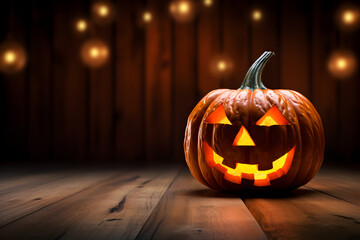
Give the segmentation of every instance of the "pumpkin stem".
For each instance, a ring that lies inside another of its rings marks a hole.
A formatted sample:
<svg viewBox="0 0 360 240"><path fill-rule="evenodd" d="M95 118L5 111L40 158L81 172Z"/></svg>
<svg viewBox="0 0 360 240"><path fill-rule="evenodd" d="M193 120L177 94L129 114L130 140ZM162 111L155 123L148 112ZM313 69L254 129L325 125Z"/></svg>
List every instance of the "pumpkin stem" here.
<svg viewBox="0 0 360 240"><path fill-rule="evenodd" d="M249 89L252 91L255 89L262 89L262 90L266 89L261 80L261 77L263 69L266 64L271 57L275 55L275 53L269 51L265 51L252 65L249 69L244 79L240 88L238 89Z"/></svg>

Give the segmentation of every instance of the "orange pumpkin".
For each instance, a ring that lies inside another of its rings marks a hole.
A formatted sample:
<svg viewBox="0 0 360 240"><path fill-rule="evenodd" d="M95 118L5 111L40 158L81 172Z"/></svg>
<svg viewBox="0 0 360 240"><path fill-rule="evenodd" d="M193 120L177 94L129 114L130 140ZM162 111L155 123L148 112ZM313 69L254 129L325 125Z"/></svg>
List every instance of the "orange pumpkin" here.
<svg viewBox="0 0 360 240"><path fill-rule="evenodd" d="M203 184L213 189L235 191L245 191L288 190L296 188L307 183L316 175L323 161L325 143L322 123L319 115L311 102L298 92L291 90L272 90L265 87L261 80L261 74L266 62L275 54L271 52L265 52L250 68L239 90L220 89L210 92L198 103L189 116L186 129L184 144L185 155L187 164L193 176Z"/></svg>

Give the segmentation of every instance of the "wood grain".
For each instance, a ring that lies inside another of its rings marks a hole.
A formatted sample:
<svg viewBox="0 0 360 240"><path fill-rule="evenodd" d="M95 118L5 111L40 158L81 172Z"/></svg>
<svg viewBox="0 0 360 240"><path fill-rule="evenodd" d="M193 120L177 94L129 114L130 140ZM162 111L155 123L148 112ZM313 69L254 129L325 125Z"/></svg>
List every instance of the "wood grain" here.
<svg viewBox="0 0 360 240"><path fill-rule="evenodd" d="M330 167L324 167L321 168L319 172L314 179L305 186L307 188L324 193L329 195L360 206L360 179L359 172L355 170L351 169L346 169Z"/></svg>
<svg viewBox="0 0 360 240"><path fill-rule="evenodd" d="M86 70L80 58L80 48L83 40L76 35L74 29L74 25L76 18L76 14L83 6L81 0L75 4L68 2L62 2L54 7L53 22L53 78L46 81L53 85L50 94L53 102L51 102L51 124L52 130L50 143L55 160L69 159L80 161L84 160L86 156L87 126L87 111L86 107L87 95L86 91L88 82ZM67 12L67 15L62 13Z"/></svg>
<svg viewBox="0 0 360 240"><path fill-rule="evenodd" d="M52 38L52 22L53 19L50 10L53 6L52 2L40 3L40 1L34 1L31 11L31 26L32 30L30 34L29 53L29 103L29 130L28 134L29 160L34 161L46 161L50 156L51 143L49 140L51 136L52 96L52 73L53 75L52 50L53 45Z"/></svg>
<svg viewBox="0 0 360 240"><path fill-rule="evenodd" d="M266 239L263 232L240 198L235 196L216 192L206 188L199 183L186 171L177 177L174 183L165 195L146 223L136 239L235 239Z"/></svg>
<svg viewBox="0 0 360 240"><path fill-rule="evenodd" d="M176 175L176 171L169 169L167 171L161 170L125 171L110 179L101 183L94 184L90 187L39 210L30 215L24 217L4 227L0 228L0 238L5 239L84 239L134 239L137 234L157 203ZM79 177L78 180L72 179L73 186L77 183L84 181ZM43 191L50 189L46 186ZM17 229L22 229L20 233Z"/></svg>
<svg viewBox="0 0 360 240"><path fill-rule="evenodd" d="M116 20L116 51L116 73L115 92L116 98L114 118L115 124L115 137L116 159L123 161L125 164L133 162L135 160L138 162L145 162L145 150L144 141L145 143L144 123L145 115L143 110L144 108L143 70L144 48L144 35L143 30L139 26L136 17L141 7L141 1L119 1L114 2L118 12L118 16Z"/></svg>
<svg viewBox="0 0 360 240"><path fill-rule="evenodd" d="M235 89L239 88L250 66L249 63L249 58L251 49L249 49L249 41L251 41L251 36L249 36L249 23L251 20L248 13L249 3L246 1L241 1L223 0L223 29L224 33L223 37L224 51L230 58L233 62L234 66L233 68L233 72L228 79L225 80L225 87Z"/></svg>
<svg viewBox="0 0 360 240"><path fill-rule="evenodd" d="M146 41L145 45L146 49L145 56L145 96L145 109L146 115L145 119L146 139L146 159L147 163L161 162L171 157L171 136L172 118L171 114L172 102L172 76L171 72L172 68L171 60L172 56L171 47L171 19L169 14L167 14L167 4L171 1L165 0L154 0L149 2L147 6L154 16L154 20L145 27Z"/></svg>
<svg viewBox="0 0 360 240"><path fill-rule="evenodd" d="M0 228L27 215L37 211L56 202L66 198L95 184L114 175L114 171L110 172L109 171L101 172L102 171L94 172L79 172L70 171L66 172L57 172L49 174L31 176L31 181L28 180L28 177L20 178L23 184L5 189L0 192L1 199L0 202L0 210L1 214L0 223Z"/></svg>
<svg viewBox="0 0 360 240"><path fill-rule="evenodd" d="M286 196L279 197L259 198L248 198L244 200L246 205L259 223L262 228L265 232L269 239L355 239L360 237L360 230L359 226L360 220L360 206L322 192L316 189L311 189L305 186ZM332 178L331 181L336 181L336 178Z"/></svg>

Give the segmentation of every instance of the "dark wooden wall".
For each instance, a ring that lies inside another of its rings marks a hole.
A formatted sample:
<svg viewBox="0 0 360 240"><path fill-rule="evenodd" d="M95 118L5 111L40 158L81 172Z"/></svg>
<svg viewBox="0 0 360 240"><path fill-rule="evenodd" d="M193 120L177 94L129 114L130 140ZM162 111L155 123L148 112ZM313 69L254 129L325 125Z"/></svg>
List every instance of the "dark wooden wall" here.
<svg viewBox="0 0 360 240"><path fill-rule="evenodd" d="M330 53L337 48L348 48L359 56L359 30L351 33L342 33L334 23L334 13L340 6L341 1L294 1L280 0L274 1L214 0L214 5L209 8L199 5L197 18L189 23L178 23L173 21L168 12L169 0L137 0L131 1L113 0L118 15L113 24L106 26L95 26L87 36L78 36L73 29L73 21L78 17L89 15L91 1L76 0L72 1L4 1L0 10L0 40L12 38L24 44L28 53L28 64L22 72L14 75L0 75L0 105L2 114L0 125L2 160L56 161L115 161L129 163L136 161L143 163L162 161L184 161L182 143L187 117L197 102L208 92L217 88L238 88L250 64L265 50L275 51L276 55L267 66L263 75L263 83L270 88L286 88L298 91L310 99L322 117L326 136L326 150L328 159L340 157L345 161L351 161L359 149L360 126L357 122L360 116L359 72L347 80L340 81L329 74L326 68L326 62ZM91 36L101 37L111 48L111 59L105 66L94 70L83 66L78 54L81 44ZM229 76L220 78L212 76L209 70L210 59L220 53L227 54L234 61L234 72ZM137 18L142 9L151 9L155 20L145 28L138 25ZM264 18L259 22L251 22L250 13L254 7L263 10Z"/></svg>

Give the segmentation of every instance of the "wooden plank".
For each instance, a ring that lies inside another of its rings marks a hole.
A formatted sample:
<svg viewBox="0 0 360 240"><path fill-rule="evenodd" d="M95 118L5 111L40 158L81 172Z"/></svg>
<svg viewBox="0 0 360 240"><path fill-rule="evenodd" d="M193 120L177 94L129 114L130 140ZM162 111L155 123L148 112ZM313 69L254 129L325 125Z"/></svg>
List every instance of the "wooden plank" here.
<svg viewBox="0 0 360 240"><path fill-rule="evenodd" d="M197 21L191 21L186 23L180 22L173 22L172 39L173 56L172 58L173 64L172 105L172 109L173 123L172 127L173 135L173 145L172 150L175 161L182 162L185 160L183 148L184 134L188 117L192 110L200 99L198 99L197 68L197 50L196 45Z"/></svg>
<svg viewBox="0 0 360 240"><path fill-rule="evenodd" d="M51 133L52 97L52 76L53 72L52 55L52 50L53 44L52 40L53 34L52 28L53 18L52 16L53 2L46 2L34 1L31 10L31 26L29 50L29 102L28 100L29 108L29 120L28 152L30 161L41 161L48 160L50 156L51 146Z"/></svg>
<svg viewBox="0 0 360 240"><path fill-rule="evenodd" d="M312 189L349 202L360 206L360 191L358 191L360 188L360 177L358 171L351 169L330 167L322 166L319 172L314 179L305 186Z"/></svg>
<svg viewBox="0 0 360 240"><path fill-rule="evenodd" d="M303 187L288 195L278 197L260 198L249 198L244 200L246 205L259 223L262 228L265 232L269 239L356 239L360 237L360 230L359 226L360 218L360 206L339 199L317 191Z"/></svg>
<svg viewBox="0 0 360 240"><path fill-rule="evenodd" d="M282 54L286 49L279 49L279 41L283 41L279 35L279 13L278 2L262 0L251 1L250 8L246 9L249 11L243 15L248 17L250 22L249 31L250 29L250 39L248 43L251 50L249 59L248 68L257 59L259 58L264 51L273 51L276 55L267 64L262 75L263 84L268 88L275 89L282 88L280 78L280 66L285 67L281 65ZM261 11L261 18L257 21L252 18L253 11Z"/></svg>
<svg viewBox="0 0 360 240"><path fill-rule="evenodd" d="M200 184L190 175L188 171L185 171L177 177L174 183L164 196L157 207L151 215L136 239L219 239L266 239L266 237L261 229L240 198L230 194L222 193L210 190Z"/></svg>
<svg viewBox="0 0 360 240"><path fill-rule="evenodd" d="M54 50L53 83L53 113L52 117L53 123L53 150L55 158L62 161L65 159L72 160L84 160L86 156L86 133L87 127L86 120L87 116L86 107L87 94L86 92L87 76L86 69L80 59L79 53L82 41L82 39L76 36L74 32L74 22L78 13L77 11L83 7L82 2L66 2L62 1L56 3L54 10L54 29L53 44Z"/></svg>
<svg viewBox="0 0 360 240"><path fill-rule="evenodd" d="M116 21L116 76L115 89L116 93L115 114L115 131L116 135L115 139L116 155L116 159L120 160L125 163L130 163L135 161L140 162L144 162L145 141L144 126L144 102L143 104L144 93L142 88L143 80L143 50L144 38L143 29L139 28L137 20L134 16L136 16L139 10L141 1L124 1L118 0L115 4L118 14Z"/></svg>
<svg viewBox="0 0 360 240"><path fill-rule="evenodd" d="M81 192L40 210L0 229L0 237L4 239L17 239L21 238L32 239L128 239L134 239L146 220L157 204L159 200L173 180L177 171L170 169L165 170L145 170L127 171L116 177L101 184L95 185Z"/></svg>
<svg viewBox="0 0 360 240"><path fill-rule="evenodd" d="M0 228L38 210L50 205L60 200L68 197L78 192L82 191L90 186L95 184L114 175L114 171L82 172L75 171L69 172L62 172L58 173L46 174L43 176L31 176L34 178L28 183L23 183L22 185L1 191L0 210L1 214L0 223ZM23 177L23 181L27 179Z"/></svg>
<svg viewBox="0 0 360 240"><path fill-rule="evenodd" d="M206 94L215 89L220 88L221 82L221 76L216 76L211 70L211 66L216 57L223 54L222 49L221 43L223 38L221 30L221 12L219 12L223 9L219 6L222 4L221 1L213 1L213 5L209 7L203 6L202 2L199 8L198 33L197 43L198 59L198 81L199 93L201 97L205 96Z"/></svg>
<svg viewBox="0 0 360 240"><path fill-rule="evenodd" d="M168 160L171 156L171 123L172 119L171 112L171 50L171 20L168 11L169 0L155 0L148 3L148 9L153 13L153 21L146 27L146 31L145 74L145 87L146 91L145 106L146 115L145 120L146 128L146 158L148 163L158 162Z"/></svg>
<svg viewBox="0 0 360 240"><path fill-rule="evenodd" d="M224 4L223 11L224 46L224 51L229 57L233 62L233 72L229 80L225 81L225 88L237 89L239 88L250 66L249 63L250 53L251 49L249 49L249 41L251 41L249 34L249 23L251 20L249 17L249 3L246 1L240 1L224 0L223 3Z"/></svg>
<svg viewBox="0 0 360 240"><path fill-rule="evenodd" d="M310 47L308 23L307 11L312 8L306 5L309 3L302 1L288 1L282 0L281 23L281 78L282 88L287 89L291 89L299 92L310 100L311 98L310 93L309 78L311 77L310 72L310 68L311 58L309 49Z"/></svg>

